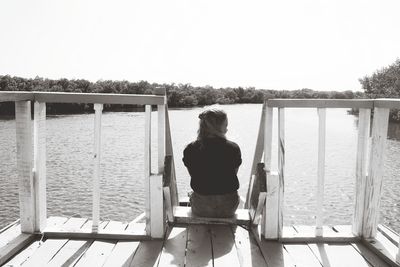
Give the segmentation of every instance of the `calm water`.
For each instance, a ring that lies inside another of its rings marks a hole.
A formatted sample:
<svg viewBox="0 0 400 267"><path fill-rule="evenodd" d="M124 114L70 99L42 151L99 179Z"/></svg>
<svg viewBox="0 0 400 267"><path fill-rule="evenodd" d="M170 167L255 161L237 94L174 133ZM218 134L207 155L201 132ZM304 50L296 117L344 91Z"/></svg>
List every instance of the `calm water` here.
<svg viewBox="0 0 400 267"><path fill-rule="evenodd" d="M91 154L93 147L93 113L83 115L53 116L47 118L47 192L49 216L55 215L91 217L91 197L92 165ZM133 113L105 113L103 117L102 137L101 218L126 221L130 221L144 210L144 173L143 169L144 133L144 113ZM317 113L315 109L286 109L286 167L284 224L315 224L315 203L317 164ZM353 211L353 204L356 150L357 140L357 117L347 114L345 109L329 109L327 115L326 176L325 181L324 224L350 224ZM227 112L229 117L228 138L238 143L242 151L243 164L239 170L239 177L241 184L240 192L242 196L246 194L249 176L249 170L252 162L261 112L261 105L244 104L218 106ZM16 178L15 120L0 120L0 227L18 218L18 194ZM400 232L400 159L400 124L390 124L387 151L380 221ZM189 176L181 160L183 150L186 144L195 139L198 122L197 116L203 108L170 110L170 117L179 194L184 197L190 189L189 184ZM153 141L153 170L156 171L156 123L157 113L153 112L154 136ZM276 166L277 150L273 147L273 165ZM274 125L276 131L276 121Z"/></svg>

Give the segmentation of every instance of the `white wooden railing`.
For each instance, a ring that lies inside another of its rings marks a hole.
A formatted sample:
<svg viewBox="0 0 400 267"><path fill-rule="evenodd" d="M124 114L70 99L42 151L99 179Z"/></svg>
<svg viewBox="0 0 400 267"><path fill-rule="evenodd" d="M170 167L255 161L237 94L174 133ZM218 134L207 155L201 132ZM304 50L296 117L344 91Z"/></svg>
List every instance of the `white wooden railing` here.
<svg viewBox="0 0 400 267"><path fill-rule="evenodd" d="M46 192L46 103L93 103L95 112L94 121L94 144L93 159L94 163L93 180L92 227L92 233L97 233L100 217L100 181L101 141L101 121L103 104L122 104L145 105L145 138L144 151L145 159L144 178L146 182L146 234L154 238L162 238L165 230L165 218L163 192L163 182L164 160L167 155L172 159L172 169L173 167L173 154L165 90L160 88L156 90L156 95L136 95L65 93L31 92L0 92L0 102L15 101L17 154L17 160L21 231L25 233L36 233L44 231L47 219ZM158 109L158 170L156 174L151 173L151 105L157 105ZM171 184L167 190L171 195L167 202L171 206L177 205L178 199L175 180L175 172L172 170ZM31 101L34 101L34 117L32 130L31 111Z"/></svg>
<svg viewBox="0 0 400 267"><path fill-rule="evenodd" d="M318 112L319 123L318 136L318 162L316 200L317 209L316 214L315 237L323 237L323 214L324 182L326 119L326 108L359 108L359 118L357 154L354 211L352 230L353 234L367 240L376 238L383 173L383 166L388 126L388 116L390 108L400 108L400 99L350 100L300 99L270 99L265 101L263 105L260 125L252 168L249 188L245 206L251 210L258 208L251 205L250 200L252 196L253 181L255 176L257 163L262 162L262 156L265 164L267 191L263 204L264 208L261 229L265 239L278 239L282 238L283 220L283 207L284 189L285 151L284 114L285 108L316 108ZM271 156L273 124L273 108L278 108L278 170L271 170ZM371 143L369 141L371 109L373 112ZM399 262L400 249L400 245L397 257Z"/></svg>

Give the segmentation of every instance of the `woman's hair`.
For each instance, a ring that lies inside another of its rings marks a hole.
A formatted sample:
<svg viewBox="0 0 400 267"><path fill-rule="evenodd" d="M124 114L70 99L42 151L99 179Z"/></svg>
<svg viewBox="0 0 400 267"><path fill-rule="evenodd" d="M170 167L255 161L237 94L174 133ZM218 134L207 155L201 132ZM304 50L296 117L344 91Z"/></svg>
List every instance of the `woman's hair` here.
<svg viewBox="0 0 400 267"><path fill-rule="evenodd" d="M222 124L227 120L227 115L224 111L217 109L210 109L205 111L204 111L198 116L200 120L199 123L198 135L197 140L201 140L208 137L216 137L216 136L225 138L225 133L222 128Z"/></svg>

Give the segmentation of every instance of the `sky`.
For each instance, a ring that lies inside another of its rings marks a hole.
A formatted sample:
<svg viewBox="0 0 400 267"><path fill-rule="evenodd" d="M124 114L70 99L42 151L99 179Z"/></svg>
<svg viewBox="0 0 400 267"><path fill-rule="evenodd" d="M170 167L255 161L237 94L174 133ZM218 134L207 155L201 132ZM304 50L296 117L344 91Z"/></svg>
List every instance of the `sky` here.
<svg viewBox="0 0 400 267"><path fill-rule="evenodd" d="M358 79L392 63L400 56L400 0L303 0L281 1L191 0L136 1L132 0L0 0L0 74L30 78L39 77L55 79L63 78L96 81L101 79L124 80L135 82L142 80L159 83L191 84L195 86L232 87L254 87L258 89L292 90L306 88L317 90L362 90Z"/></svg>

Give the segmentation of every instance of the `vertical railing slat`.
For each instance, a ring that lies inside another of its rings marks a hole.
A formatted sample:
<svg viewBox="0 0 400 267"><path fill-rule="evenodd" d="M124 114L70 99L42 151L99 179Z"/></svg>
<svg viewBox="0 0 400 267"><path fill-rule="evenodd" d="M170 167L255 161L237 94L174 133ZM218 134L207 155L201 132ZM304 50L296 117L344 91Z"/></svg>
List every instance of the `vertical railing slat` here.
<svg viewBox="0 0 400 267"><path fill-rule="evenodd" d="M145 181L146 205L145 213L146 215L146 231L149 236L151 234L150 215L150 200L151 202L150 193L150 186L151 164L151 105L145 105L145 129L144 152L144 177Z"/></svg>
<svg viewBox="0 0 400 267"><path fill-rule="evenodd" d="M374 111L372 127L372 135L371 146L369 155L370 155L367 179L366 179L365 202L364 208L363 229L363 237L368 239L376 237L378 219L383 176L383 167L388 127L388 121L389 109L385 108L379 108L375 107Z"/></svg>
<svg viewBox="0 0 400 267"><path fill-rule="evenodd" d="M317 173L318 171L317 192L317 204L316 227L316 236L319 237L323 235L323 210L324 188L325 164L325 150L326 128L326 108L318 108L319 127L318 148L318 168Z"/></svg>
<svg viewBox="0 0 400 267"><path fill-rule="evenodd" d="M46 226L47 215L46 198L46 103L40 102L35 102L34 106L34 173L35 204L35 231L43 231Z"/></svg>
<svg viewBox="0 0 400 267"><path fill-rule="evenodd" d="M94 130L94 153L93 157L94 161L93 182L93 196L92 217L93 215L92 222L93 220L92 229L93 232L97 232L99 224L100 216L100 170L101 148L101 119L103 107L103 104L94 104L95 115Z"/></svg>
<svg viewBox="0 0 400 267"><path fill-rule="evenodd" d="M19 197L20 217L21 231L25 233L33 233L35 229L35 218L34 214L35 208L34 204L35 200L33 181L32 164L32 140L31 105L31 101L15 101L16 131L17 161L18 182L19 188Z"/></svg>
<svg viewBox="0 0 400 267"><path fill-rule="evenodd" d="M165 105L158 105L158 156L158 174L162 174L164 170L165 152L165 138L166 134L165 121Z"/></svg>
<svg viewBox="0 0 400 267"><path fill-rule="evenodd" d="M279 144L278 151L278 162L279 184L279 188L278 195L279 199L278 214L278 238L281 238L282 234L283 224L283 217L284 197L284 193L285 161L285 108L278 108L278 146Z"/></svg>
<svg viewBox="0 0 400 267"><path fill-rule="evenodd" d="M356 180L354 194L355 194L354 209L353 222L352 227L352 231L355 236L361 236L362 234L363 214L364 210L365 194L366 180L367 172L368 144L370 129L370 121L371 109L359 109L358 132L357 154L356 161Z"/></svg>

